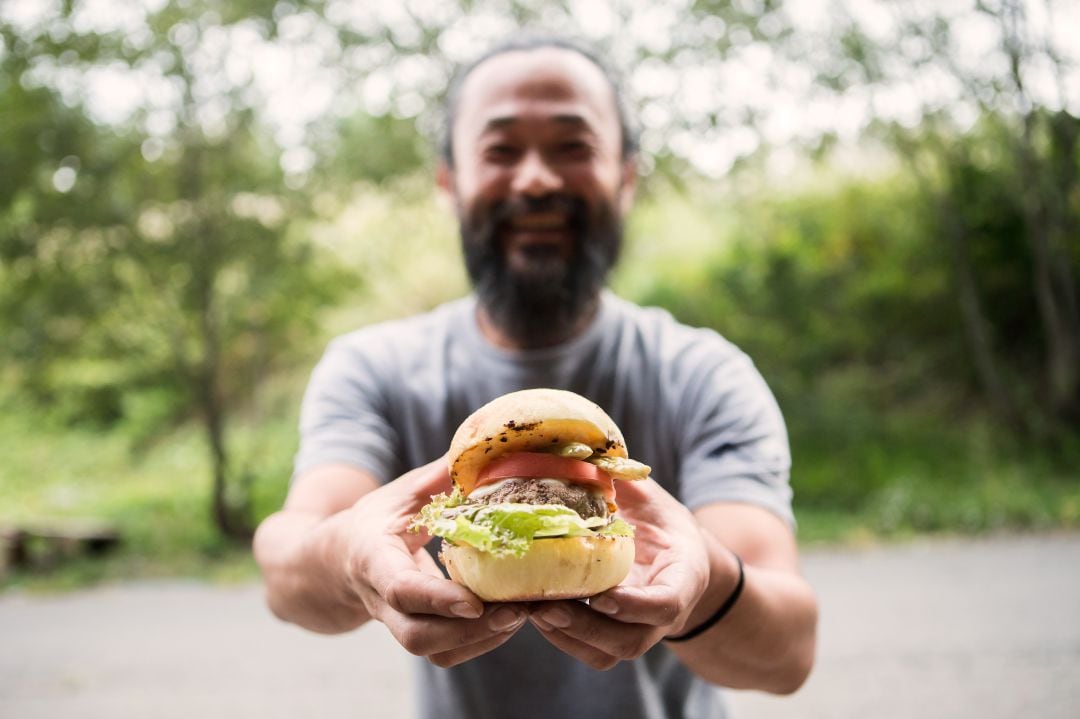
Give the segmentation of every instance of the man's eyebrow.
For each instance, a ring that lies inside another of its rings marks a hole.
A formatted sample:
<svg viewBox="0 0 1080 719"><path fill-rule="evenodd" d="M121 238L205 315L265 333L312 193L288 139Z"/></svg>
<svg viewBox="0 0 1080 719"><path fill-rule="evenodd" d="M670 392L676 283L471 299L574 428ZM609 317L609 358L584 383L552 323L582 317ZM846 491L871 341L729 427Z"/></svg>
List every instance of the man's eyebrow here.
<svg viewBox="0 0 1080 719"><path fill-rule="evenodd" d="M575 113L560 113L550 117L551 121L561 125L566 125L578 127L585 129L591 129L591 125L587 119L582 115ZM516 115L495 116L486 122L481 134L506 128L518 123L519 119Z"/></svg>
<svg viewBox="0 0 1080 719"><path fill-rule="evenodd" d="M590 123L588 121L584 116L574 113L557 114L552 118L556 123L570 125L579 126L587 129L591 127Z"/></svg>

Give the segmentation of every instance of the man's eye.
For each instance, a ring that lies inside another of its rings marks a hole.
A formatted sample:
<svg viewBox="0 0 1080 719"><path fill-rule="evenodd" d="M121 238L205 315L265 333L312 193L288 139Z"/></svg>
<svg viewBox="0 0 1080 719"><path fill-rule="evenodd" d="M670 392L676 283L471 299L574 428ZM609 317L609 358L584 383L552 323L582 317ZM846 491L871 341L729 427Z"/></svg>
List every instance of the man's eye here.
<svg viewBox="0 0 1080 719"><path fill-rule="evenodd" d="M583 141L570 141L559 144L559 149L562 154L572 157L586 157L591 154L591 147Z"/></svg>
<svg viewBox="0 0 1080 719"><path fill-rule="evenodd" d="M484 153L486 157L493 160L500 161L504 161L512 159L516 156L517 150L514 146L503 144L495 144L487 147Z"/></svg>

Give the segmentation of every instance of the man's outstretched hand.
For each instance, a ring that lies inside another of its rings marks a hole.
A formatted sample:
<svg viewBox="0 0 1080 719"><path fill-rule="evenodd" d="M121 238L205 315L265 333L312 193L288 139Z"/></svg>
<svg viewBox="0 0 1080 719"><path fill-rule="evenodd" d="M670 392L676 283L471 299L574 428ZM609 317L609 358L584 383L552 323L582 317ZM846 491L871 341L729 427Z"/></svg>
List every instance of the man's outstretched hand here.
<svg viewBox="0 0 1080 719"><path fill-rule="evenodd" d="M622 660L637 658L666 636L679 633L705 591L710 579L710 566L704 537L693 514L650 478L644 481L619 483L618 498L621 516L635 526L635 563L623 583L592 598L588 605L575 601L540 602L531 606L529 619L553 645L596 669L609 669Z"/></svg>
<svg viewBox="0 0 1080 719"><path fill-rule="evenodd" d="M411 520L432 495L451 488L444 457L405 475L367 494L334 519L344 523L341 536L347 537L347 584L363 604L369 615L385 624L396 640L410 653L425 657L438 666L449 667L483 654L504 643L523 625L527 615L524 606L509 604L485 604L469 590L445 578L436 563L424 548L429 536L408 530Z"/></svg>

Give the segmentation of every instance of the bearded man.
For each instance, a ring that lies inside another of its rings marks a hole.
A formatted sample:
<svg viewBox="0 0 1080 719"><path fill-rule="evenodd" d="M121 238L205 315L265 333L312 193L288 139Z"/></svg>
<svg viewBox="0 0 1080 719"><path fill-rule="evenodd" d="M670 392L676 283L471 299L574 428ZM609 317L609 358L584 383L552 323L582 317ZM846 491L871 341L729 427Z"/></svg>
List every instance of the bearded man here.
<svg viewBox="0 0 1080 719"><path fill-rule="evenodd" d="M419 657L418 697L423 717L724 717L721 686L790 693L803 683L813 663L817 607L813 591L799 574L788 478L790 459L784 422L770 392L747 356L711 331L684 327L660 310L640 308L604 290L604 280L618 256L624 218L631 207L635 185L635 137L613 76L592 52L558 38L532 38L502 44L460 72L448 95L446 137L437 182L456 207L473 294L422 315L366 327L334 340L313 374L301 414L301 444L286 507L263 522L254 541L271 609L281 618L317 632L344 633L372 619L383 622L405 649ZM456 427L472 411L497 396L531 386L573 390L602 406L622 429L635 456L653 467L652 479L620 490L621 512L651 544L632 580L583 602L486 603L446 578L408 521L433 495L450 487L443 454Z"/></svg>

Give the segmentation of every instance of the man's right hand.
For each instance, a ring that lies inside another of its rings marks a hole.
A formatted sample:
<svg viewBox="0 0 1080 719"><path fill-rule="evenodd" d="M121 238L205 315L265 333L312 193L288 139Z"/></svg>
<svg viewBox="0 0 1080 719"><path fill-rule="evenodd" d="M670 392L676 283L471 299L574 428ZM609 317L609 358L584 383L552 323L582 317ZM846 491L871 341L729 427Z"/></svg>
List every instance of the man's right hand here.
<svg viewBox="0 0 1080 719"><path fill-rule="evenodd" d="M423 547L430 539L426 534L409 531L410 521L431 496L451 487L444 457L403 476L363 497L340 518L349 539L349 556L345 566L353 587L370 616L385 624L397 641L410 653L426 657L438 666L449 667L488 652L508 640L523 624L527 616L522 607L508 604L485 604L469 590L445 578L434 560Z"/></svg>
<svg viewBox="0 0 1080 719"><path fill-rule="evenodd" d="M304 502L287 503L285 510L265 520L256 538L256 555L265 575L270 606L279 617L319 631L347 631L371 617L382 622L408 652L425 657L440 667L453 666L488 652L507 641L523 624L527 615L522 607L510 604L485 604L471 592L446 578L424 547L431 538L408 530L412 518L432 495L451 487L444 457L362 495L352 505L314 523L287 516L303 512ZM347 617L327 626L325 616ZM299 478L295 489L317 478ZM303 492L318 489L308 485Z"/></svg>

